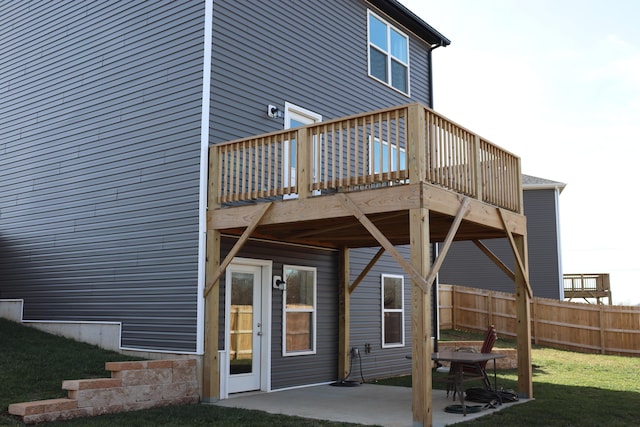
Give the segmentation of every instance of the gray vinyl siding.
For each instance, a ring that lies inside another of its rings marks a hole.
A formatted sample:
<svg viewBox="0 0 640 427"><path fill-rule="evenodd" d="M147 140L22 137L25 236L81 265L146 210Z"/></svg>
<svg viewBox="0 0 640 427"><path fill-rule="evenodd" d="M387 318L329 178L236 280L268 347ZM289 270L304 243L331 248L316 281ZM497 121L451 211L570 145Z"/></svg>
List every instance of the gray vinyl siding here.
<svg viewBox="0 0 640 427"><path fill-rule="evenodd" d="M312 0L304 2L304 7L292 7L289 2L280 1L268 2L253 0L240 2L214 2L214 21L212 95L214 109L211 113L212 142L216 143L283 128L282 120L267 117L267 104L273 104L283 109L285 101L321 114L324 120L417 101L427 104L429 100L428 46L410 34L410 98L368 76L367 59L367 3L360 1L332 1ZM242 15L241 23L236 19Z"/></svg>
<svg viewBox="0 0 640 427"><path fill-rule="evenodd" d="M317 268L317 331L316 354L284 357L282 353L282 339L283 293L275 289L272 294L271 365L272 390L294 386L332 381L337 380L338 324L338 251L322 250L294 245L281 245L251 240L241 249L237 256L245 258L272 260L273 275L282 276L283 264ZM220 284L221 288L220 324L224 326L224 292L225 284L223 279ZM237 240L228 238L223 240L223 257ZM220 327L220 349L224 348L224 328ZM270 282L264 286L271 286Z"/></svg>
<svg viewBox="0 0 640 427"><path fill-rule="evenodd" d="M25 298L24 319L60 321L122 321L122 346L187 352L196 350L198 215L200 132L203 47L203 2L195 0L178 2L100 1L63 1L3 2L0 6L0 156L0 298Z"/></svg>
<svg viewBox="0 0 640 427"><path fill-rule="evenodd" d="M417 101L430 105L429 46L407 31L410 41L410 98L368 76L367 53L367 10L371 6L363 1L336 1L310 0L304 2L304 7L292 7L290 2L249 0L241 2L214 2L213 69L212 80L211 143L219 143L283 128L283 120L267 117L267 105L272 104L283 110L285 101L322 115L324 120ZM319 304L327 304L326 308L318 311L324 320L318 320L319 329L318 354L311 356L281 357L281 340L282 302L274 295L273 320L272 385L273 389L337 380L337 293L329 295L326 291L337 289L337 258L331 258L334 265L328 264L320 251L311 261L300 261L301 265L314 265L318 262ZM410 320L410 281L405 278L405 348L381 349L380 273L403 274L396 263L386 256L354 293L352 300L352 345L363 351L365 343L372 343L373 353L362 356L364 374L378 377L410 372L411 363L404 356L411 353ZM252 257L274 259L274 275L283 264L295 264L302 254L295 251L284 254L266 251L254 253ZM369 250L352 250L351 255L351 271L355 278L370 260ZM385 14L375 11L386 20Z"/></svg>
<svg viewBox="0 0 640 427"><path fill-rule="evenodd" d="M529 266L529 277L534 296L555 299L560 299L562 282L562 276L558 241L560 232L557 221L557 201L556 190L524 190L524 209L527 220L527 231ZM470 241L454 242L445 260L439 274L440 283L466 286L511 293L515 291L515 284ZM514 269L514 257L507 239L492 239L483 241L509 268Z"/></svg>
<svg viewBox="0 0 640 427"><path fill-rule="evenodd" d="M412 282L405 272L389 254L385 253L378 261L375 267L358 286L351 295L351 320L350 337L351 347L359 348L360 360L353 360L350 379L359 380L362 376L365 380L388 377L411 373L411 361L405 357L412 354L411 321L411 296ZM404 322L405 342L403 347L382 348L381 274L404 275ZM376 253L379 248L350 249L351 284L356 279ZM408 247L399 247L404 255L408 259ZM370 344L371 352L365 353L365 344ZM362 370L359 366L362 361Z"/></svg>

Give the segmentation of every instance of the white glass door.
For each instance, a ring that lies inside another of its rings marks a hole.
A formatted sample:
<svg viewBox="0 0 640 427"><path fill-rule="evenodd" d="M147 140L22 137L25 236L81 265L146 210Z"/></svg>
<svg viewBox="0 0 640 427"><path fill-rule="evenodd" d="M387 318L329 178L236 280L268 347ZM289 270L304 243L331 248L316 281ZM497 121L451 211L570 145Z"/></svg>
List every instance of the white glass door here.
<svg viewBox="0 0 640 427"><path fill-rule="evenodd" d="M232 265L227 270L226 282L227 302L227 346L229 358L229 378L228 389L229 393L257 390L261 389L261 350L263 333L262 314L261 267L257 266Z"/></svg>
<svg viewBox="0 0 640 427"><path fill-rule="evenodd" d="M322 121L322 116L316 113L289 103L285 103L284 124L285 129L294 128L316 123ZM296 184L297 156L297 141L294 139L285 143L284 151L284 169L290 173L285 172L284 183L285 188ZM284 195L284 199L297 198L296 194ZM314 146L313 151L315 156L317 149L317 142L314 138Z"/></svg>

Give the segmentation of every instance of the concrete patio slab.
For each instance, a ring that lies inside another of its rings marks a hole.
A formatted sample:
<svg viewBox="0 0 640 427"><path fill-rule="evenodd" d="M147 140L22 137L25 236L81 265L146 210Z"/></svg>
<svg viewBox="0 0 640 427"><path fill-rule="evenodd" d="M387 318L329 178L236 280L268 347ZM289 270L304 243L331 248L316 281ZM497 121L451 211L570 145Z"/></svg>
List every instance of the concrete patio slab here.
<svg viewBox="0 0 640 427"><path fill-rule="evenodd" d="M222 406L260 410L276 414L294 415L307 418L390 427L412 427L411 389L406 387L385 386L372 384L363 384L356 387L339 387L324 385L293 389L268 393L258 393L238 394L214 404ZM485 409L480 412L466 415L448 413L444 410L446 406L457 403L446 397L446 392L442 390L433 390L433 427L442 427L487 415L511 405L528 401L524 399L516 403L506 403L496 409ZM478 403L468 402L469 405L484 405Z"/></svg>

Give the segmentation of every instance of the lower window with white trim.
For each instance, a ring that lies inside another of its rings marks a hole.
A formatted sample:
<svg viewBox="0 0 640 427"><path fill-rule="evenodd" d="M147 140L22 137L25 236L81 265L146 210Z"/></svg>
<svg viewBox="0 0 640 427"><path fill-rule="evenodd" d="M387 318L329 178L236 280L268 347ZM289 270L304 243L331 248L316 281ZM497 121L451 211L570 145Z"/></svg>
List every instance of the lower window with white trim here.
<svg viewBox="0 0 640 427"><path fill-rule="evenodd" d="M312 354L316 354L316 318L317 296L316 290L317 276L317 269L313 267L294 266L286 265L283 268L285 287L283 294L283 355L288 356Z"/></svg>
<svg viewBox="0 0 640 427"><path fill-rule="evenodd" d="M381 274L381 290L382 302L381 306L382 312L382 348L399 347L403 347L405 338L404 323L404 276L400 275Z"/></svg>

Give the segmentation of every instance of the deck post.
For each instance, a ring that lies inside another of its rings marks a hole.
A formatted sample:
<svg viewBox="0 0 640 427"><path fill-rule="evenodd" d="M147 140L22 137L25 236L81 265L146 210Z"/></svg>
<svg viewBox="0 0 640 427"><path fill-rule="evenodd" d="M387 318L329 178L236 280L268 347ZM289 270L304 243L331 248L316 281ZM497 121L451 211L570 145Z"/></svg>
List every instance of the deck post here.
<svg viewBox="0 0 640 427"><path fill-rule="evenodd" d="M432 426L432 383L431 360L432 345L431 340L431 287L428 285L425 292L415 279L412 283L412 305L411 309L413 342L412 347L412 400L413 422L414 426ZM429 276L430 266L430 251L429 210L425 208L410 209L410 249L412 266L424 277Z"/></svg>
<svg viewBox="0 0 640 427"><path fill-rule="evenodd" d="M427 173L426 142L426 127L425 110L423 106L419 104L413 104L408 107L407 137L408 171L410 181L418 183L426 181Z"/></svg>
<svg viewBox="0 0 640 427"><path fill-rule="evenodd" d="M339 285L339 342L338 365L338 379L346 379L349 374L350 340L350 289L349 248L341 248L339 255L340 272Z"/></svg>
<svg viewBox="0 0 640 427"><path fill-rule="evenodd" d="M220 375L218 350L219 322L219 280L216 280L211 289L212 291L207 294L205 298L205 323L204 340L203 379L202 400L206 402L213 402L219 400L220 396ZM216 230L209 230L207 233L207 249L206 276L208 280L219 267L220 253L220 232Z"/></svg>
<svg viewBox="0 0 640 427"><path fill-rule="evenodd" d="M219 324L219 279L212 283L214 276L220 265L221 243L221 233L217 230L209 230L207 226L206 243L205 289L211 284L211 291L205 297L204 308L205 312L203 374L201 399L206 402L218 401L220 397L220 376L218 348ZM209 152L208 209L211 211L216 208L220 207L219 198L219 180L211 177L218 177L219 165L218 151L216 147L210 147Z"/></svg>
<svg viewBox="0 0 640 427"><path fill-rule="evenodd" d="M524 270L520 267L520 263L515 262L516 302L517 326L517 353L518 375L518 391L523 397L530 398L534 397L533 396L531 354L531 337L530 304L531 298L527 286L528 280L527 276L528 266L527 241L526 236L516 235L514 239L516 247L524 266Z"/></svg>

